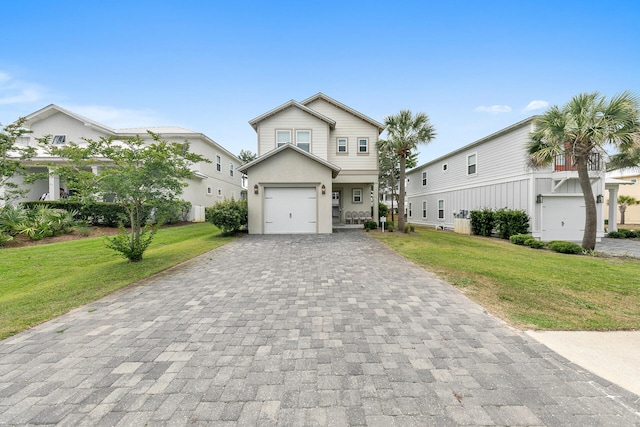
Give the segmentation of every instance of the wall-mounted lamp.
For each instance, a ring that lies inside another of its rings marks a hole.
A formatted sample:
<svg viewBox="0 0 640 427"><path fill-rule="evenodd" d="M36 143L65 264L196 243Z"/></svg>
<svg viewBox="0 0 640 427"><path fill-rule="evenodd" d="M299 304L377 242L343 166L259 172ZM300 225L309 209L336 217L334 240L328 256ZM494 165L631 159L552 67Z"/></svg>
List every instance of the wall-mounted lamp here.
<svg viewBox="0 0 640 427"><path fill-rule="evenodd" d="M323 195L326 194L326 188L324 184L321 187L321 192Z"/></svg>
<svg viewBox="0 0 640 427"><path fill-rule="evenodd" d="M602 194L598 194L596 198L596 202L598 203L602 203L604 202L604 198Z"/></svg>
<svg viewBox="0 0 640 427"><path fill-rule="evenodd" d="M257 184L255 184L253 188L254 190L254 194L258 194L259 190L259 188Z"/></svg>
<svg viewBox="0 0 640 427"><path fill-rule="evenodd" d="M543 203L543 198L542 194L538 194L536 197L536 203L539 204Z"/></svg>

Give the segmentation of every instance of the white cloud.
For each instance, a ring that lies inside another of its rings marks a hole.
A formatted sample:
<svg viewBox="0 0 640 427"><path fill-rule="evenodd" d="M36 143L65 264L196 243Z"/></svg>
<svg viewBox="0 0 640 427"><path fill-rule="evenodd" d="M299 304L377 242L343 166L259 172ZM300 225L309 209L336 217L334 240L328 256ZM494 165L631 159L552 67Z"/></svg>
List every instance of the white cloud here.
<svg viewBox="0 0 640 427"><path fill-rule="evenodd" d="M511 107L507 105L498 105L486 106L482 105L475 108L476 113L477 112L483 112L493 114L507 113L512 111Z"/></svg>
<svg viewBox="0 0 640 427"><path fill-rule="evenodd" d="M137 127L166 125L154 110L146 109L134 109L118 108L100 105L70 105L66 104L62 107L97 122L108 126L115 129L124 128Z"/></svg>
<svg viewBox="0 0 640 427"><path fill-rule="evenodd" d="M541 100L532 100L523 110L523 112L538 110L546 108L549 104L547 101Z"/></svg>
<svg viewBox="0 0 640 427"><path fill-rule="evenodd" d="M15 79L7 73L0 71L0 105L19 104L23 104L32 103L40 100L43 96L43 89L39 86L35 84Z"/></svg>

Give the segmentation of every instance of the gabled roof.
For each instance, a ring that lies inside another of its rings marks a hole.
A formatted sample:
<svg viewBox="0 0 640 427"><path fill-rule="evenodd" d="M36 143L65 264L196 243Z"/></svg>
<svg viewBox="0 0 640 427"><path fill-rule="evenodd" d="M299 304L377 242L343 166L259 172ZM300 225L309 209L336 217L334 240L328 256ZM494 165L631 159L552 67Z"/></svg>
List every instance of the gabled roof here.
<svg viewBox="0 0 640 427"><path fill-rule="evenodd" d="M340 167L304 150L301 149L293 144L287 143L268 152L254 160L237 168L238 171L242 173L246 173L248 169L272 157L277 154L286 150L292 150L309 158L331 169L333 178L337 177L341 169Z"/></svg>
<svg viewBox="0 0 640 427"><path fill-rule="evenodd" d="M333 129L335 128L336 122L332 119L321 114L301 104L294 100L291 100L257 117L249 121L249 123L256 131L258 123L268 118L289 108L297 108L304 112L313 116L327 123Z"/></svg>
<svg viewBox="0 0 640 427"><path fill-rule="evenodd" d="M127 128L117 129L117 134L145 134L149 131L159 134L176 134L180 135L187 134L198 134L200 133L188 129L176 126L164 126L160 127L149 127L131 128Z"/></svg>
<svg viewBox="0 0 640 427"><path fill-rule="evenodd" d="M29 125L47 118L59 112L71 117L81 122L85 125L106 133L115 134L115 130L78 114L72 112L54 104L51 104L25 117L27 125Z"/></svg>
<svg viewBox="0 0 640 427"><path fill-rule="evenodd" d="M382 133L386 126L359 112L320 92L315 95L300 102L301 104L306 106L316 100L321 99L357 117L378 128L378 134Z"/></svg>

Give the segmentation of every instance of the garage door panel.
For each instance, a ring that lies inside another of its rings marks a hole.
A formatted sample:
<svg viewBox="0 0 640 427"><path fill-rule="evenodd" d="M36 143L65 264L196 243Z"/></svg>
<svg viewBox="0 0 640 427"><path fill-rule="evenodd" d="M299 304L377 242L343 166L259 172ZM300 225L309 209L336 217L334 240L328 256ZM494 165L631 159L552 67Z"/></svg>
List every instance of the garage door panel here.
<svg viewBox="0 0 640 427"><path fill-rule="evenodd" d="M558 240L581 241L584 233L585 217L585 208L584 203L576 203L575 198L555 197L545 197L542 207L542 232L541 239L545 241L550 240Z"/></svg>
<svg viewBox="0 0 640 427"><path fill-rule="evenodd" d="M308 233L317 233L317 208L316 191L314 187L304 188L277 188L265 188L264 212L265 222L264 233L269 234Z"/></svg>

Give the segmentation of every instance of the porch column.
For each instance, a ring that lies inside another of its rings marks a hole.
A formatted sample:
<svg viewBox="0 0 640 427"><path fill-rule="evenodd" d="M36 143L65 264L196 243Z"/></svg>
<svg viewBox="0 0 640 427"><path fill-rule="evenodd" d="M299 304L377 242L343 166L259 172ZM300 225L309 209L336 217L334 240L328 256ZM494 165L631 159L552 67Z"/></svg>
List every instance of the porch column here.
<svg viewBox="0 0 640 427"><path fill-rule="evenodd" d="M52 173L53 171L49 168L49 182L48 184L49 200L60 200L60 179L59 175Z"/></svg>
<svg viewBox="0 0 640 427"><path fill-rule="evenodd" d="M617 231L617 220L618 206L617 202L618 194L618 186L609 188L609 199L608 228L608 232Z"/></svg>
<svg viewBox="0 0 640 427"><path fill-rule="evenodd" d="M379 197L379 183L375 181L372 185L373 195L372 200L373 198L373 215L372 220L376 222L377 223L379 223L379 202L380 204Z"/></svg>

